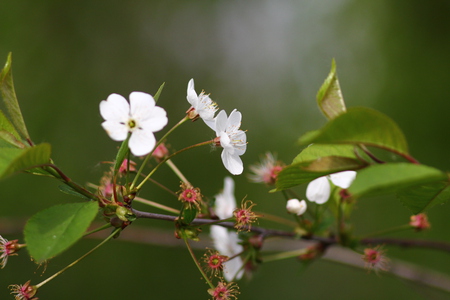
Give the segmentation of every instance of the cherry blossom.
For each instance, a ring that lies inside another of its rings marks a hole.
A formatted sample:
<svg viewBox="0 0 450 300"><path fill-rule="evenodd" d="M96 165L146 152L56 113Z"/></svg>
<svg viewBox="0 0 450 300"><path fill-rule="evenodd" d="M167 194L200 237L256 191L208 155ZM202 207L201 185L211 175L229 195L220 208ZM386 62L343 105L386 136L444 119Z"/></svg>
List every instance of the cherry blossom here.
<svg viewBox="0 0 450 300"><path fill-rule="evenodd" d="M300 216L301 215L305 213L307 209L307 205L305 200L298 201L300 200L297 199L291 199L287 201L286 208L289 213L295 214Z"/></svg>
<svg viewBox="0 0 450 300"><path fill-rule="evenodd" d="M327 202L330 196L331 188L329 180L335 185L341 188L346 189L351 185L355 178L357 173L354 171L343 171L326 176L320 177L310 182L307 187L306 194L307 199L312 202L316 202L318 204L323 204Z"/></svg>
<svg viewBox="0 0 450 300"><path fill-rule="evenodd" d="M217 138L215 139L217 147L218 146L224 147L221 156L225 168L233 175L240 175L243 171L243 163L240 157L245 153L247 145L245 132L239 129L242 117L241 113L235 109L231 113L228 118L225 111L221 110L215 119L215 129Z"/></svg>
<svg viewBox="0 0 450 300"><path fill-rule="evenodd" d="M156 143L154 132L160 131L168 122L166 111L162 108L155 105L155 101L151 95L141 92L132 92L129 97L130 103L122 96L117 94L110 94L106 100L101 101L100 106L100 112L105 121L101 124L113 141L124 141L130 132L129 148L135 156L142 156L150 153L153 149Z"/></svg>
<svg viewBox="0 0 450 300"><path fill-rule="evenodd" d="M191 79L188 84L187 91L187 100L192 106L187 112L189 117L194 121L200 117L205 123L207 125L214 130L215 123L214 119L214 115L218 109L216 102L212 101L208 94L203 91L197 95L194 86L194 79Z"/></svg>

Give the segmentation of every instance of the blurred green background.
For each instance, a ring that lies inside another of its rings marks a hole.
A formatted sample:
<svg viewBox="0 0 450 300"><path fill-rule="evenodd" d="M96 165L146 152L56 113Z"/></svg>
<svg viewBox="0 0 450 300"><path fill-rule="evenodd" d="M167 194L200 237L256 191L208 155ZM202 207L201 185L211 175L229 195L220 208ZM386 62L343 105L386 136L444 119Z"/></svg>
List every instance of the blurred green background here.
<svg viewBox="0 0 450 300"><path fill-rule="evenodd" d="M133 91L155 92L163 81L166 86L158 104L167 110L169 118L168 128L180 120L187 109L186 90L188 80L194 77L198 93L203 89L228 113L236 107L243 115L242 129L248 129L248 151L243 157L246 169L268 150L278 153L279 158L288 163L301 149L296 143L297 138L306 131L318 128L326 121L315 105L315 95L329 71L332 58L336 59L341 86L348 106L369 106L390 115L405 132L413 155L421 162L445 170L450 170L448 130L450 49L450 2L443 0L425 1L288 0L222 1L31 1L0 1L0 63L4 62L9 51L13 51L13 67L16 90L33 141L52 143L54 161L76 181L97 183L106 168L98 163L112 159L119 144L110 140L100 125L99 102L114 92L126 96ZM38 296L43 299L207 299L206 287L184 248L122 242L114 241L41 289ZM263 265L251 280L240 282L241 299L396 299L446 299L446 295L384 275L380 276L319 260L305 270L293 259ZM58 191L56 181L18 174L0 183L1 217L25 218L51 205L77 200ZM12 299L6 286L27 281L38 283L81 255L96 244L98 240L85 240L39 269L23 254L11 258L6 268L0 271L0 299ZM204 146L173 159L176 164L205 195L212 196L221 189L224 176L228 175L220 160L220 153ZM353 217L356 233L379 230L406 223L410 213L393 197L360 199ZM280 194L268 194L265 187L249 183L243 174L235 178L237 200L247 196L258 204L258 210L284 216L284 200ZM449 254L435 251L388 247L388 256L425 265L450 275ZM175 150L211 138L213 134L201 121L184 126L170 137L169 145ZM448 232L450 203L429 211L432 231L407 236L450 241ZM148 198L177 206L176 200L150 185L142 194ZM178 189L178 180L165 168L155 176L174 190ZM140 219L135 225L171 229L171 224ZM5 235L8 239L21 238L20 233Z"/></svg>

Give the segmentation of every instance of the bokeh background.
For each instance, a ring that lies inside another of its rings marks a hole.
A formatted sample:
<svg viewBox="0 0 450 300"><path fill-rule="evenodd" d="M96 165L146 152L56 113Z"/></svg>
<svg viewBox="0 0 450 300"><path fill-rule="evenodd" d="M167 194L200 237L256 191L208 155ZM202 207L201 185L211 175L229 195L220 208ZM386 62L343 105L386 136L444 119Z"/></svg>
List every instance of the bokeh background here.
<svg viewBox="0 0 450 300"><path fill-rule="evenodd" d="M163 81L166 86L158 104L168 110L169 127L182 118L188 106L185 99L188 79L195 78L197 92L204 88L227 113L236 108L243 113L242 128L248 130L248 151L243 157L246 168L268 150L278 153L280 159L289 163L301 149L295 142L306 131L318 128L326 121L315 105L315 95L329 71L332 58L336 59L339 77L347 106L367 106L380 110L396 120L407 136L412 153L420 162L450 171L448 130L450 49L450 2L444 0L422 1L290 0L143 1L24 1L0 1L0 62L12 51L14 76L17 94L33 141L52 143L54 161L76 181L97 183L105 168L99 162L113 159L118 143L111 141L100 126L99 102L114 92L127 96L132 91L155 92ZM39 299L207 299L206 288L184 248L125 242L119 239L110 243L39 291ZM304 270L295 259L262 265L251 281L240 282L241 299L446 299L446 295L385 275L381 276L319 260ZM58 191L58 184L45 178L17 175L0 182L1 216L22 220L49 206L77 200ZM35 284L57 271L95 245L99 240L84 240L44 267L37 268L24 254L11 258L6 268L0 271L0 299L11 299L7 286L14 283L23 283L29 279ZM220 161L220 153L204 146L173 159L179 167L207 195L212 196L220 190L227 172ZM353 218L356 233L379 230L406 223L410 213L393 197L360 199ZM244 175L236 177L236 198L247 196L258 204L258 210L284 216L284 200L280 194L268 194L265 187L249 183ZM388 247L388 256L420 264L450 275L449 254L426 250ZM199 121L184 126L171 136L169 143L174 150L212 138L212 132ZM428 211L433 227L429 232L405 236L450 241L448 232L450 203ZM176 200L150 185L143 193L147 198L177 206ZM155 177L175 190L179 188L176 178L164 168ZM136 226L172 230L171 224L141 219ZM4 235L10 239L21 238L20 231Z"/></svg>

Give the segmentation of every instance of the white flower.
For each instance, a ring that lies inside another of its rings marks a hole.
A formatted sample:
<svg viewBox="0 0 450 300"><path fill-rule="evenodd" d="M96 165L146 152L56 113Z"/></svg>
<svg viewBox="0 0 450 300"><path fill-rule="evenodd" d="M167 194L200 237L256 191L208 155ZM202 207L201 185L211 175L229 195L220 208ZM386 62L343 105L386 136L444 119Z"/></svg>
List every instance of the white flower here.
<svg viewBox="0 0 450 300"><path fill-rule="evenodd" d="M211 236L213 240L215 249L219 251L221 255L231 257L242 252L243 250L243 246L239 244L239 240L237 235L234 231L230 231L226 228L216 225L212 225L210 231ZM236 208L236 202L234 194L234 180L230 177L226 177L224 180L224 188L222 192L214 197L216 198L214 210L216 215L221 219L229 218L233 216L233 212ZM231 281L234 279L240 279L243 274L243 260L238 256L224 263L224 276L227 281Z"/></svg>
<svg viewBox="0 0 450 300"><path fill-rule="evenodd" d="M330 196L330 192L331 188L330 186L329 179L335 185L346 190L354 180L357 174L355 171L343 171L326 176L320 177L310 182L307 187L306 194L307 199L312 202L316 202L318 204L323 204L327 202Z"/></svg>
<svg viewBox="0 0 450 300"><path fill-rule="evenodd" d="M296 199L291 199L287 201L287 203L286 208L289 213L296 214L300 216L301 215L305 213L307 209L307 205L305 200L298 201L300 200Z"/></svg>
<svg viewBox="0 0 450 300"><path fill-rule="evenodd" d="M189 114L190 118L194 120L199 117L202 118L206 125L207 125L214 130L215 121L214 120L214 114L218 109L216 103L212 101L208 95L203 91L198 95L197 94L194 87L194 81L195 80L191 79L188 84L187 91L187 100L193 107L186 112Z"/></svg>
<svg viewBox="0 0 450 300"><path fill-rule="evenodd" d="M215 208L214 210L216 215L221 219L225 219L229 218L233 216L233 212L236 208L236 202L234 194L234 180L230 177L225 177L224 182L224 188L221 194L216 195Z"/></svg>
<svg viewBox="0 0 450 300"><path fill-rule="evenodd" d="M239 240L235 232L229 231L225 228L221 226L215 225L210 226L210 234L213 240L215 249L222 255L228 256L230 258L242 252L243 250L243 246L239 244ZM228 281L238 280L242 278L244 272L243 268L243 262L240 256L237 256L225 262L224 263L224 278Z"/></svg>
<svg viewBox="0 0 450 300"><path fill-rule="evenodd" d="M102 124L102 126L113 140L118 141L124 141L130 131L131 135L129 142L129 147L132 153L136 156L142 156L151 152L156 144L156 140L153 133L159 131L168 123L168 119L166 115L166 111L162 108L155 105L155 101L151 95L141 92L132 92L129 97L130 103L122 96L117 94L110 94L107 99L100 102L100 113L105 120Z"/></svg>
<svg viewBox="0 0 450 300"><path fill-rule="evenodd" d="M242 117L241 113L235 109L231 113L228 118L226 112L222 110L215 119L215 129L217 138L220 142L220 146L224 148L221 155L222 160L225 167L232 175L240 175L243 171L243 163L239 156L243 155L245 153L247 145L246 140L246 133L239 129Z"/></svg>

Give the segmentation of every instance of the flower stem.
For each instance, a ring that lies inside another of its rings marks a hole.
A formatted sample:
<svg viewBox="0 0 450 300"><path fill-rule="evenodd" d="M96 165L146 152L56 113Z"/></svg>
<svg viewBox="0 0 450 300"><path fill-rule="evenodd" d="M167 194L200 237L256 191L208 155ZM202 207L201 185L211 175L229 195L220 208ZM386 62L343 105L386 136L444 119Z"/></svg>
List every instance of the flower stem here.
<svg viewBox="0 0 450 300"><path fill-rule="evenodd" d="M136 188L136 190L140 190L145 182L155 173L158 168L168 160L173 157L185 151L193 148L210 144L214 143L214 140L211 140L204 142L189 146L174 153L168 156L164 159L157 165L155 167L146 177Z"/></svg>
<svg viewBox="0 0 450 300"><path fill-rule="evenodd" d="M35 288L39 288L56 277L75 265L83 259L92 253L108 241L113 238L116 234L122 230L121 228L116 228L108 237L99 244L82 256L61 270L51 276L35 286L37 287Z"/></svg>
<svg viewBox="0 0 450 300"><path fill-rule="evenodd" d="M187 239L188 238L183 238L187 247L188 250L198 269L207 283L210 287L210 288L214 289L215 287L211 281L209 279L202 268L199 262L195 256L191 247Z"/></svg>
<svg viewBox="0 0 450 300"><path fill-rule="evenodd" d="M283 252L271 255L269 255L263 258L263 261L266 262L276 261L300 256L301 255L308 253L308 248L304 248L304 249L295 250L291 251Z"/></svg>
<svg viewBox="0 0 450 300"><path fill-rule="evenodd" d="M190 186L191 185L184 175L181 172L172 161L173 160L168 159L166 162L166 163L180 179L182 181L186 184Z"/></svg>
<svg viewBox="0 0 450 300"><path fill-rule="evenodd" d="M136 185L137 181L145 166L155 150L171 133L177 128L189 119L187 115L182 119L175 125L158 141L153 149L146 157L144 161L138 171L130 187L130 190L133 190L134 186Z"/></svg>
<svg viewBox="0 0 450 300"><path fill-rule="evenodd" d="M405 224L403 225L388 229L370 233L356 238L361 239L365 239L371 237L383 235L395 232L411 229L413 228L409 224Z"/></svg>
<svg viewBox="0 0 450 300"><path fill-rule="evenodd" d="M170 207L157 203L153 201L147 200L139 197L135 197L134 200L135 201L163 210L169 212L174 213L178 215L180 212L180 211Z"/></svg>

